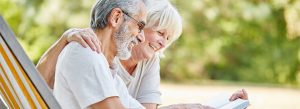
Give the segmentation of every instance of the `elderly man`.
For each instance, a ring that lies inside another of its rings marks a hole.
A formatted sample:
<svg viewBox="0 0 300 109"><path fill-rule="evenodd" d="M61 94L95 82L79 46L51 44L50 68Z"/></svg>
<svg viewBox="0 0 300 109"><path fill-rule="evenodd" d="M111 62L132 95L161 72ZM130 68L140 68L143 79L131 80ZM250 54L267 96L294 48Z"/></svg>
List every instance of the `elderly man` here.
<svg viewBox="0 0 300 109"><path fill-rule="evenodd" d="M143 108L143 106L131 97L128 92L126 86L120 77L115 73L116 67L114 60L116 57L120 59L128 59L131 55L131 50L134 45L144 40L144 36L141 34L145 24L146 14L144 3L140 0L100 0L93 6L90 25L96 35L98 40L101 41L102 53L99 54L93 51L89 48L82 47L79 43L73 42L67 45L60 54L58 60L56 67L56 73L53 93L62 107L63 108L75 109L82 108L100 108L105 109L114 108L118 109L127 108Z"/></svg>

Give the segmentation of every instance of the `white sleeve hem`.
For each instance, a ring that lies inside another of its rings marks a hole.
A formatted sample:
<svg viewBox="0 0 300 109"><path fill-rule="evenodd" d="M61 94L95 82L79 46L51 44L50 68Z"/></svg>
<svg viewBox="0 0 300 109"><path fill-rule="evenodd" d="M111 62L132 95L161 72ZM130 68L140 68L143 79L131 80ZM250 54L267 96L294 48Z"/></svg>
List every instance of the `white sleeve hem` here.
<svg viewBox="0 0 300 109"><path fill-rule="evenodd" d="M110 94L112 95L108 95L104 97L102 96L98 96L92 97L83 101L81 101L83 102L79 104L81 104L81 108L85 109L94 104L102 101L110 97L118 97L118 94Z"/></svg>

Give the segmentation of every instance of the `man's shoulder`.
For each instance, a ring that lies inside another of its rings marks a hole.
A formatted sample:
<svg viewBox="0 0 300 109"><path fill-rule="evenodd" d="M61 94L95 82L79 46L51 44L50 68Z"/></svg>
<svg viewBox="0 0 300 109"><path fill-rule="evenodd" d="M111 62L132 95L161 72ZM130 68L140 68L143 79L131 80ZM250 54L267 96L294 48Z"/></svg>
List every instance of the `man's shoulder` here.
<svg viewBox="0 0 300 109"><path fill-rule="evenodd" d="M62 65L65 67L68 67L63 65L69 65L73 67L78 66L99 66L100 63L101 65L102 66L108 64L106 59L104 55L101 52L100 54L96 52L91 50L89 47L85 48L83 46L76 42L72 42L68 44L61 53L59 57L58 63L65 63L63 64L59 64Z"/></svg>
<svg viewBox="0 0 300 109"><path fill-rule="evenodd" d="M87 47L88 48L84 48L83 46L76 42L72 42L70 43L65 47L67 54L67 56L71 57L75 57L87 59L91 61L95 61L96 59L105 60L106 60L105 56L101 53L97 53L96 51L91 50L91 48Z"/></svg>
<svg viewBox="0 0 300 109"><path fill-rule="evenodd" d="M65 79L67 79L77 81L75 78L90 78L109 77L111 73L110 72L108 63L104 55L90 50L90 48L86 48L82 47L79 43L70 43L65 47L63 51L60 55L56 66L56 71L63 75ZM99 75L97 76L94 75Z"/></svg>
<svg viewBox="0 0 300 109"><path fill-rule="evenodd" d="M77 54L84 56L89 56L94 58L95 56L99 55L96 51L91 50L91 49L90 47L84 48L83 46L76 42L71 42L64 48L68 50L68 52L74 53ZM101 53L100 53L100 55L104 55ZM103 58L102 56L101 58Z"/></svg>

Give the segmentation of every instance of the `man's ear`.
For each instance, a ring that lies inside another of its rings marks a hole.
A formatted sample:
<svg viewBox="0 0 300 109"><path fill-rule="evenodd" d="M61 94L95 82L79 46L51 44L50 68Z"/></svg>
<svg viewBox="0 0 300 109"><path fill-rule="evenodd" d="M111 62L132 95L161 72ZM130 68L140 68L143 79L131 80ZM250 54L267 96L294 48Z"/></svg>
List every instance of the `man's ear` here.
<svg viewBox="0 0 300 109"><path fill-rule="evenodd" d="M116 27L121 24L121 23L124 19L123 18L123 14L121 9L119 8L115 8L113 9L112 9L109 19L109 21L112 27Z"/></svg>

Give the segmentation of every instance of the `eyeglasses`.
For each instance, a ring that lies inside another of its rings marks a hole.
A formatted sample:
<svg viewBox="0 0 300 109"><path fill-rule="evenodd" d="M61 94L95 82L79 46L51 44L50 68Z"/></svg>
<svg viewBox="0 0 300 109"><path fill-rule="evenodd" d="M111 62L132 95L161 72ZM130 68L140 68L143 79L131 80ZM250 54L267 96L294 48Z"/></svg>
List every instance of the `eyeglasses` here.
<svg viewBox="0 0 300 109"><path fill-rule="evenodd" d="M122 11L123 13L130 18L134 20L137 24L139 28L139 33L141 33L145 26L145 22L143 21L139 21L134 18L128 14L129 13L123 10Z"/></svg>

